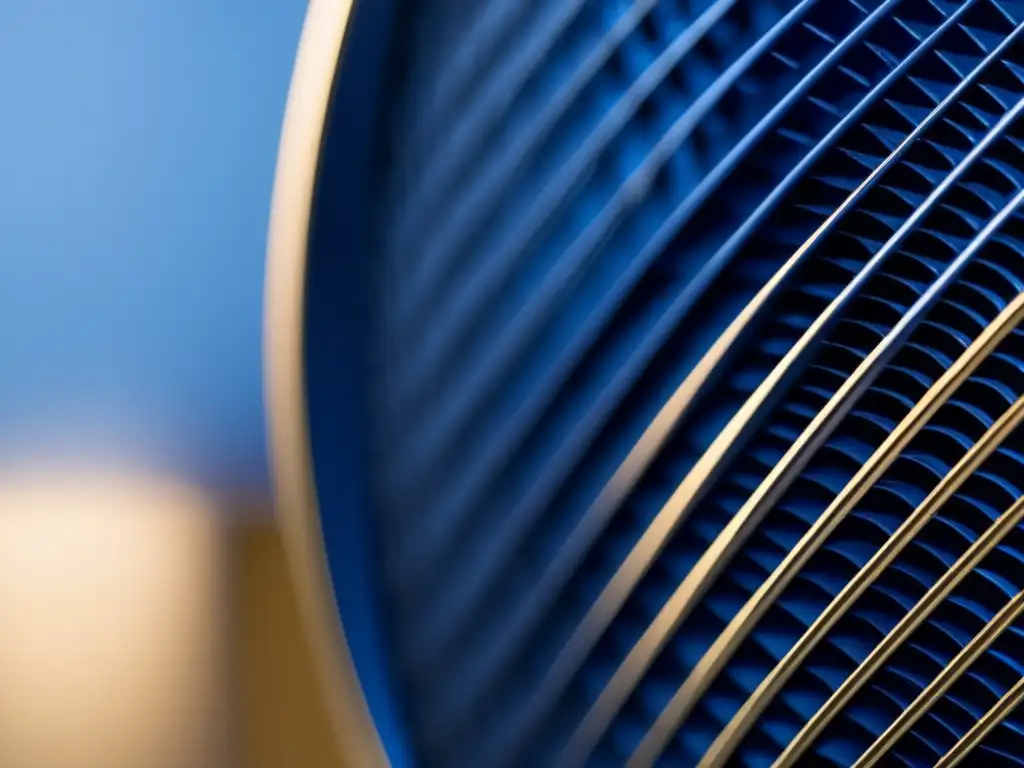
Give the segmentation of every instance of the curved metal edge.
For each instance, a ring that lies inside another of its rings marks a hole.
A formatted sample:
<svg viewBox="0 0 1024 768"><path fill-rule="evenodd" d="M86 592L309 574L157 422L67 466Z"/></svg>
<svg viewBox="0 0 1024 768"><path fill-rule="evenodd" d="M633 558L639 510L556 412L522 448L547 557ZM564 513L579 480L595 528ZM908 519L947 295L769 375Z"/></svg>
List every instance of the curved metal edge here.
<svg viewBox="0 0 1024 768"><path fill-rule="evenodd" d="M930 709L949 692L952 687L1018 618L1024 611L1024 590L1009 600L996 614L956 655L921 692L910 705L903 709L897 718L870 746L854 764L854 768L870 768L888 759L899 742Z"/></svg>
<svg viewBox="0 0 1024 768"><path fill-rule="evenodd" d="M367 768L390 765L367 704L340 621L325 552L313 474L305 385L304 326L308 244L320 155L336 73L355 0L310 0L293 71L278 154L269 227L264 308L265 380L271 463L279 518L290 565L315 660L322 678L332 726L345 763Z"/></svg>
<svg viewBox="0 0 1024 768"><path fill-rule="evenodd" d="M1010 690L1006 692L945 755L940 759L934 768L953 768L958 765L996 728L1024 701L1024 678L1020 678Z"/></svg>

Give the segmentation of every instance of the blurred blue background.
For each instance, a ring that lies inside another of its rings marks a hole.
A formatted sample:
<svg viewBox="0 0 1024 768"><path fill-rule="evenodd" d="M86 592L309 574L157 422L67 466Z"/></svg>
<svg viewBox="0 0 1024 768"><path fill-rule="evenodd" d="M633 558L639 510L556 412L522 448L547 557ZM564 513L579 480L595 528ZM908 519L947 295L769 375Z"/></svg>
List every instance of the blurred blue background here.
<svg viewBox="0 0 1024 768"><path fill-rule="evenodd" d="M246 3L236 0L5 0L0 3L0 105L0 450L23 452L41 447L145 455L162 464L173 464L195 478L229 488L261 489L267 483L261 383L261 314L265 240L279 131L305 7L303 0Z"/></svg>

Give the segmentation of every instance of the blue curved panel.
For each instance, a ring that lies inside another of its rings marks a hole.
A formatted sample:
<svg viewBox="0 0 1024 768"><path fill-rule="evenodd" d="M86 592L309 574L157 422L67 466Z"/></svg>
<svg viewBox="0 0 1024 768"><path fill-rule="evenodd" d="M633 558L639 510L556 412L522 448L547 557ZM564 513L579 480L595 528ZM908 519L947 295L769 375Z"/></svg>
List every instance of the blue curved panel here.
<svg viewBox="0 0 1024 768"><path fill-rule="evenodd" d="M394 13L359 5L340 66L331 119L364 132L323 148L307 290L306 341L311 445L327 553L347 634L367 638L352 649L372 706L407 759L429 766L632 766L951 765L980 758L1013 761L1024 689L1021 466L1024 461L1024 139L1024 3L1005 0L495 0L395 4Z"/></svg>

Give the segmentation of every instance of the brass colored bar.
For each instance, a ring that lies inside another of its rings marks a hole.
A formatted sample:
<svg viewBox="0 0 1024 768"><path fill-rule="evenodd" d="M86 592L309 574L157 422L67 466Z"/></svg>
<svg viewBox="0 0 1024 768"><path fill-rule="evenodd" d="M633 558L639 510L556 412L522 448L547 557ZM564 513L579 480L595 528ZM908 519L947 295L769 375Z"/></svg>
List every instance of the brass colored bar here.
<svg viewBox="0 0 1024 768"><path fill-rule="evenodd" d="M854 768L871 768L887 755L900 739L935 704L970 667L1024 611L1024 592L1020 592L1010 600L954 658L922 692L876 740L855 763Z"/></svg>
<svg viewBox="0 0 1024 768"><path fill-rule="evenodd" d="M801 730L774 764L773 768L785 768L796 765L801 756L833 719L914 631L924 623L931 614L1024 517L1024 499L1020 499L994 523L957 561L889 633Z"/></svg>
<svg viewBox="0 0 1024 768"><path fill-rule="evenodd" d="M751 597L702 658L637 748L630 761L631 766L650 765L663 750L696 703L753 630L757 623L807 562L885 473L902 451L945 403L1024 318L1024 293L1015 299L980 335L929 390L861 468L764 583ZM722 768L754 720L740 721L736 715L702 759L701 768ZM759 715L764 706L751 706L752 717ZM750 698L757 697L762 689L758 688Z"/></svg>
<svg viewBox="0 0 1024 768"><path fill-rule="evenodd" d="M625 658L577 728L561 756L560 766L582 765L666 643L693 610L732 557L867 388L946 287L1024 199L1022 190L1005 206L925 292L867 356L822 409L699 559ZM907 219L840 295L826 308L713 443L630 554L630 560L639 552L646 570L666 544L675 526L663 528L662 518L688 514L699 500L695 490L710 485L698 472L717 474L727 451L739 437L750 408L759 409L761 400L767 401L787 370L806 349L813 347L848 300L864 285L888 256L897 251L906 236L939 204L943 197L993 144L1000 140L1024 109L1024 99L1017 102ZM616 587L616 579L630 564L629 559L601 595ZM656 548L644 549L649 537L657 538ZM687 500L675 507L672 500L681 495Z"/></svg>
<svg viewBox="0 0 1024 768"><path fill-rule="evenodd" d="M1024 678L1021 678L983 717L979 719L965 735L938 762L934 768L954 768L993 730L1009 716L1024 699Z"/></svg>

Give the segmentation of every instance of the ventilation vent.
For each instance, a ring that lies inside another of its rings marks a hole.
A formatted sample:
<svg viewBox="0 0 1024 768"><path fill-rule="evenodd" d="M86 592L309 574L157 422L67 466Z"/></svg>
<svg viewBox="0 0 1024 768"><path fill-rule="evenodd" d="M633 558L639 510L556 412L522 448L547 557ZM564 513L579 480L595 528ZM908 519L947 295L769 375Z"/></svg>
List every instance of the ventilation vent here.
<svg viewBox="0 0 1024 768"><path fill-rule="evenodd" d="M1024 2L1009 0L425 0L404 6L374 208L376 313L371 332L381 352L372 385L375 502L391 644L416 756L427 766L727 766L1024 764L1024 586L1024 161Z"/></svg>

